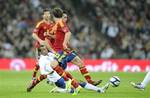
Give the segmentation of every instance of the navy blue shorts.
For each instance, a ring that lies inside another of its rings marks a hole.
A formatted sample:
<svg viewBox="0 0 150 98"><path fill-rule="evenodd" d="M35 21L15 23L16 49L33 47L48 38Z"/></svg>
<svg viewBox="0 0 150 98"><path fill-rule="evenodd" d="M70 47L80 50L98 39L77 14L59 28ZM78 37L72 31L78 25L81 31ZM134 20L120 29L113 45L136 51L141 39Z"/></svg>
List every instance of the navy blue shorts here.
<svg viewBox="0 0 150 98"><path fill-rule="evenodd" d="M67 67L67 63L70 62L77 56L75 52L74 51L70 53L66 55L65 55L64 59L63 57L61 61L58 61L60 66L65 70ZM61 54L59 55L61 55L65 54L61 51L57 53Z"/></svg>

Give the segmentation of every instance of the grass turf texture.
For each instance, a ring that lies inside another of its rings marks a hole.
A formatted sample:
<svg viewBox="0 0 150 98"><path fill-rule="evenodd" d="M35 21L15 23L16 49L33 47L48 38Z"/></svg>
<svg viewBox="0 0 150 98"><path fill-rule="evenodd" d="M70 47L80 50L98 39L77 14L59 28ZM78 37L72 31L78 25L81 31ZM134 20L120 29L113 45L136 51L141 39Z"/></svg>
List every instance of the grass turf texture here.
<svg viewBox="0 0 150 98"><path fill-rule="evenodd" d="M32 72L30 71L26 72L26 71L19 72L9 71L0 71L0 98L149 98L150 94L150 83L145 90L146 91L141 91L133 88L130 84L130 81L136 81L134 82L140 81L142 80L146 73L99 73L91 73L91 75L95 80L99 79L103 79L103 83L100 86L105 84L109 79L111 76L116 75L121 79L121 83L119 87L115 88L110 87L107 91L106 93L102 94L92 91L82 90L81 93L76 96L72 96L71 94L53 93L49 93L49 91L54 87L47 84L46 85L46 81L43 81L33 89L33 91L29 93L26 92L26 88L29 83L31 79ZM78 79L84 80L80 73L76 72L71 72L75 78L76 77Z"/></svg>

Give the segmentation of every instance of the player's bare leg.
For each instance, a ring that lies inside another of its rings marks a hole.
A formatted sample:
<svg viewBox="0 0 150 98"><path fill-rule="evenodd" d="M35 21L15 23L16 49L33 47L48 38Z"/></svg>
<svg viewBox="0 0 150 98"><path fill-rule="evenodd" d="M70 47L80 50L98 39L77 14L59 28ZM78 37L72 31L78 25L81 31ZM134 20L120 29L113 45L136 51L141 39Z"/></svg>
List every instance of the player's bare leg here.
<svg viewBox="0 0 150 98"><path fill-rule="evenodd" d="M76 65L79 66L80 71L81 73L87 81L89 83L95 85L95 86L100 84L102 81L103 80L94 81L92 80L90 75L85 66L83 66L83 62L77 55L71 62Z"/></svg>

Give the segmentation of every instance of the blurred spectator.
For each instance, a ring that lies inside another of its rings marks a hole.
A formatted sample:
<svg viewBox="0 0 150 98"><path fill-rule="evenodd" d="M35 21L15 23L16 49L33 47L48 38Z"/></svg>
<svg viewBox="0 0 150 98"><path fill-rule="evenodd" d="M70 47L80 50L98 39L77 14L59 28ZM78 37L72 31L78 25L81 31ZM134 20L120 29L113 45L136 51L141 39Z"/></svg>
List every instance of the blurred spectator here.
<svg viewBox="0 0 150 98"><path fill-rule="evenodd" d="M1 51L3 56L7 58L13 58L15 55L14 47L9 43L3 43L2 46L2 50Z"/></svg>
<svg viewBox="0 0 150 98"><path fill-rule="evenodd" d="M69 20L68 25L69 26L73 36L72 39L72 46L78 49L80 54L85 58L111 58L118 57L116 58L149 59L150 57L150 15L149 11L150 7L150 0L48 0L0 0L0 12L1 10L0 19L0 57L34 57L33 43L34 41L31 36L32 31L36 23L41 19L41 15L42 9L48 7L52 8L57 6L62 8L68 11ZM98 54L101 53L101 55Z"/></svg>
<svg viewBox="0 0 150 98"><path fill-rule="evenodd" d="M112 47L108 44L104 47L104 48L101 53L101 58L106 59L112 58L115 52L114 51Z"/></svg>

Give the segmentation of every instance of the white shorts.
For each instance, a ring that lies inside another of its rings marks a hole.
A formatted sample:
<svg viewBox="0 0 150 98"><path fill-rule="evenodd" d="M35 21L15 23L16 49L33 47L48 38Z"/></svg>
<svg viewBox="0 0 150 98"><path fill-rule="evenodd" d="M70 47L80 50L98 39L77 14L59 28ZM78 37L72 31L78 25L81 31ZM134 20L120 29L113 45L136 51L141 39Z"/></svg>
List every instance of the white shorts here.
<svg viewBox="0 0 150 98"><path fill-rule="evenodd" d="M49 81L53 82L57 82L57 79L58 81L61 77L54 71L55 72L49 75L47 75L48 82Z"/></svg>
<svg viewBox="0 0 150 98"><path fill-rule="evenodd" d="M48 80L53 81L51 82L56 82L57 80L61 78L58 74L58 73L55 72L51 66L51 62L54 61L54 55L51 53L49 53L49 54L45 56L43 55L41 55L39 59L40 73L43 75L47 75Z"/></svg>

